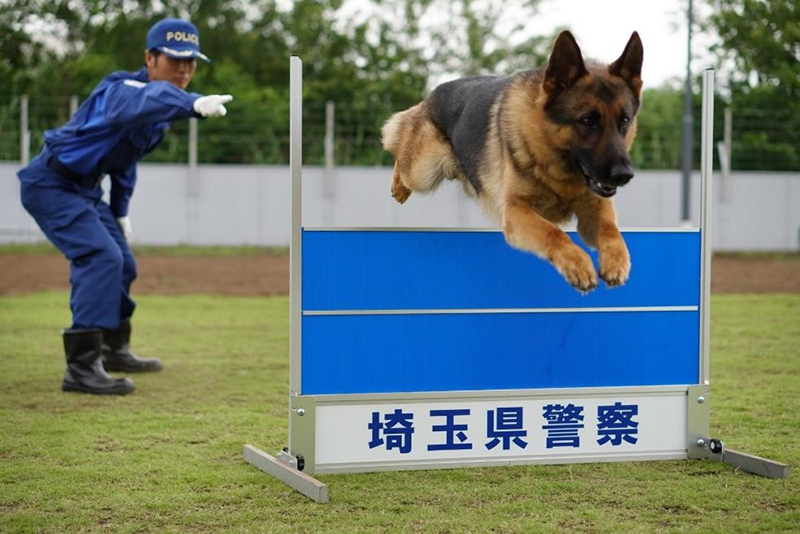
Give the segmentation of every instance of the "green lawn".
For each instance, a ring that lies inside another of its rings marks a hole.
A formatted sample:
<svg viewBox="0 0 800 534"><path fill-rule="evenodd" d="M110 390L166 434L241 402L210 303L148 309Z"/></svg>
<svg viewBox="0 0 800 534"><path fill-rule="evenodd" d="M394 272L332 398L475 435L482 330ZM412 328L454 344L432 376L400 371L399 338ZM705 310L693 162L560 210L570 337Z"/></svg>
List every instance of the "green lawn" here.
<svg viewBox="0 0 800 534"><path fill-rule="evenodd" d="M800 295L714 296L712 312L712 434L733 448L793 465L789 480L766 480L711 461L683 461L512 467L320 476L330 487L331 502L319 506L243 461L242 446L247 442L273 454L287 443L288 298L178 297L139 296L134 332L135 347L141 355L160 355L166 364L164 372L136 377L137 390L132 396L109 398L60 392L64 366L59 330L69 323L67 292L0 298L0 532L454 532L800 532L800 486L796 467L800 462Z"/></svg>

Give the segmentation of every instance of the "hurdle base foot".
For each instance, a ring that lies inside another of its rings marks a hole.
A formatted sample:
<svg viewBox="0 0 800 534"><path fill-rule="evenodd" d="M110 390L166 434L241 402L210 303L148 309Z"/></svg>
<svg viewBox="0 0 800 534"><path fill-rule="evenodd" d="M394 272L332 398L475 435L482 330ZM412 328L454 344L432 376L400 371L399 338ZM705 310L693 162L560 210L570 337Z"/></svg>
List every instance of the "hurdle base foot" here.
<svg viewBox="0 0 800 534"><path fill-rule="evenodd" d="M722 442L715 440L717 444L716 448L711 446L709 458L732 466L738 470L742 470L750 473L769 478L778 479L787 479L789 476L789 465L727 448Z"/></svg>
<svg viewBox="0 0 800 534"><path fill-rule="evenodd" d="M292 488L318 503L326 503L329 499L329 493L327 485L298 470L293 466L284 462L249 444L245 444L243 452L244 460L261 470L277 478Z"/></svg>

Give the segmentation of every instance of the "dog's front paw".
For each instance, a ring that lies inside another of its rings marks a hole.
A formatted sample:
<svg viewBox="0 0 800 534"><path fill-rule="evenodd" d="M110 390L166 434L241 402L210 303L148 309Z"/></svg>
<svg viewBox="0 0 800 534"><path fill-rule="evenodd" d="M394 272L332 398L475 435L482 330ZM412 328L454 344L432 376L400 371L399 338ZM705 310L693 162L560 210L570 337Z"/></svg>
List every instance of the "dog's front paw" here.
<svg viewBox="0 0 800 534"><path fill-rule="evenodd" d="M629 253L624 243L618 243L613 245L601 247L599 251L599 274L609 287L613 287L623 285L628 280L631 267L631 262Z"/></svg>
<svg viewBox="0 0 800 534"><path fill-rule="evenodd" d="M569 284L582 293L586 293L596 288L598 284L597 275L591 259L587 253L578 246L572 244L562 248L555 254L552 262L556 268L564 277Z"/></svg>

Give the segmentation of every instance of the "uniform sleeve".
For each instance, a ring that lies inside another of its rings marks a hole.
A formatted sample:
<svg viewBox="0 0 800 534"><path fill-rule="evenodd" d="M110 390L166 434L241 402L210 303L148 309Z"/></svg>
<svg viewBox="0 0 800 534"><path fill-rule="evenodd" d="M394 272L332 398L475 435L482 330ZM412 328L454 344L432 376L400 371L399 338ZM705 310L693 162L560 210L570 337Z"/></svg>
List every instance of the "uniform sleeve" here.
<svg viewBox="0 0 800 534"><path fill-rule="evenodd" d="M111 85L106 92L104 118L108 124L127 124L143 122L168 122L174 120L195 117L200 117L193 111L193 103L201 94L187 92L166 81L154 81L146 83L135 80L122 80Z"/></svg>
<svg viewBox="0 0 800 534"><path fill-rule="evenodd" d="M117 218L127 216L129 203L137 180L137 170L136 165L132 165L128 170L123 173L116 173L111 176L111 183L109 203L113 215Z"/></svg>

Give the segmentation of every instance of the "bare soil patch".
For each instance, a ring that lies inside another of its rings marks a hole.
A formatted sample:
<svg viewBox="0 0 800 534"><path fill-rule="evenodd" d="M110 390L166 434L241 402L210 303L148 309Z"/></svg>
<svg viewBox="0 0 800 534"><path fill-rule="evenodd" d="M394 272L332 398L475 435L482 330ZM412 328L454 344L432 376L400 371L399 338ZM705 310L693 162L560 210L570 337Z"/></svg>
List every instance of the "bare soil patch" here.
<svg viewBox="0 0 800 534"><path fill-rule="evenodd" d="M246 296L264 296L288 294L289 282L289 260L287 254L260 254L230 257L188 256L170 256L147 253L137 255L139 277L133 287L133 294L212 294ZM712 261L712 293L800 293L800 255L780 256L776 257L716 255ZM69 263L58 254L23 254L0 254L0 295L15 295L44 290L69 290Z"/></svg>

